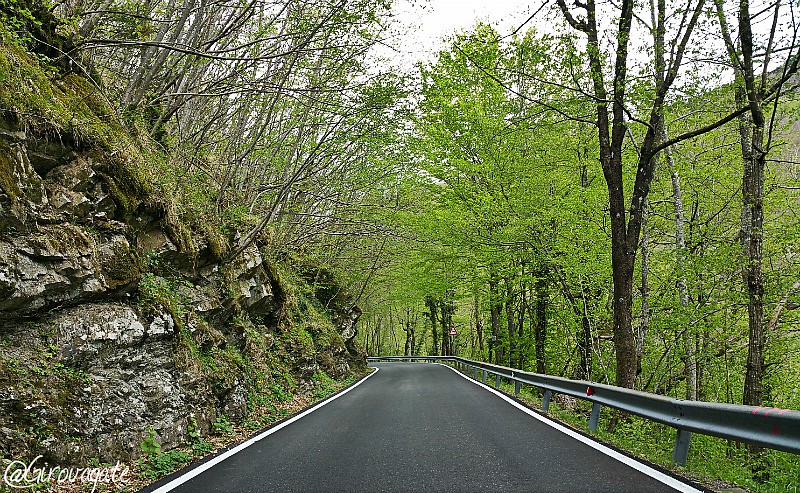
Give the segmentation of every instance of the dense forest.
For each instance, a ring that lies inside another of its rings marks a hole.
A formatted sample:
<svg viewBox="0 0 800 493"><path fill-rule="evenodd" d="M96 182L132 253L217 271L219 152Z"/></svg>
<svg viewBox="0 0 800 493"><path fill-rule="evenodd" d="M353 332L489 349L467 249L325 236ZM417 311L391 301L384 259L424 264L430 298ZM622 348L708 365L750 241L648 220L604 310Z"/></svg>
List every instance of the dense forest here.
<svg viewBox="0 0 800 493"><path fill-rule="evenodd" d="M603 27L593 4L574 11L559 2L552 17L564 21L548 33L533 29L508 36L482 24L455 36L433 62L420 65L417 91L409 94L402 146L406 164L395 188L396 212L390 221L397 233L380 244L390 264L376 272L360 334L370 354L455 354L539 372L600 381L683 398L790 407L798 406L797 268L796 247L797 154L796 43L789 9L777 4L751 15L737 6L699 1L673 12L661 1L649 13L603 9ZM751 33L749 24L771 24L774 31ZM612 13L621 20L614 30L608 20ZM459 336L447 336L452 325Z"/></svg>
<svg viewBox="0 0 800 493"><path fill-rule="evenodd" d="M394 73L373 57L375 44L386 44L393 13L391 0L144 0L0 0L3 75L0 110L25 130L113 155L121 185L114 198L122 210L144 201L159 210L178 249L191 255L209 248L222 263L232 263L255 245L268 262L291 265L308 283L323 310L346 307L357 322L354 339L372 355L457 355L543 373L602 382L687 399L800 409L800 128L798 18L792 0L753 4L747 1L549 2L511 33L481 22L446 39L443 50L408 73ZM68 104L45 106L43 92L24 88L45 81L93 94L78 113ZM7 196L20 187L4 174L0 181ZM37 64L23 63L23 51L35 54Z"/></svg>
<svg viewBox="0 0 800 493"><path fill-rule="evenodd" d="M797 29L791 3L705 2L569 6L561 0L538 14L540 28L524 25L507 35L481 23L453 37L436 59L407 74L389 74L368 57L391 19L391 2L189 1L4 2L4 25L54 67L84 76L100 89L118 117L164 153L141 179L176 200L169 214L207 235L223 257L234 258L255 241L266 245L274 257L291 257L318 267L316 281L333 299L347 295L364 310L359 339L372 354L460 354L545 373L592 379L671 395L761 405L796 406L798 276L795 208L798 174L796 113ZM197 248L186 233L186 249ZM460 335L447 336L452 324Z"/></svg>

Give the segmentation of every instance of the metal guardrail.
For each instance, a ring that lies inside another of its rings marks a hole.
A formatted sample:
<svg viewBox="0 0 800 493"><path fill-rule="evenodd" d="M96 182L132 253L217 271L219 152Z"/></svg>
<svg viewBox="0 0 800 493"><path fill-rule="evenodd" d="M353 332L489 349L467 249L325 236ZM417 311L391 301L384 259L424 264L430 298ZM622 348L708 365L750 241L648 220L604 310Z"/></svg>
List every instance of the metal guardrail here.
<svg viewBox="0 0 800 493"><path fill-rule="evenodd" d="M793 453L800 454L800 411L772 408L683 400L614 386L533 373L453 356L387 356L366 358L369 362L386 361L430 361L454 363L478 381L480 373L485 384L488 374L495 375L498 388L503 377L515 382L515 394L519 393L522 385L529 385L545 390L541 409L547 413L553 393L565 394L594 403L588 424L591 432L597 430L602 406L610 407L673 427L677 430L672 462L682 466L686 464L692 432Z"/></svg>

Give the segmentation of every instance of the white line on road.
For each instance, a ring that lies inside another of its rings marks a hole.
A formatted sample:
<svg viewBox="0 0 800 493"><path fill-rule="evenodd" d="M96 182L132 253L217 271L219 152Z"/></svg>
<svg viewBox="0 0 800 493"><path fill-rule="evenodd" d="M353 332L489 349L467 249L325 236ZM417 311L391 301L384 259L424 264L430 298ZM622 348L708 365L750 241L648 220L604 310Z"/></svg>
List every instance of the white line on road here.
<svg viewBox="0 0 800 493"><path fill-rule="evenodd" d="M360 385L378 372L378 368L374 368L376 369L358 382L339 393L321 402L301 413L273 427L266 430L262 433L221 454L178 477L153 491L153 493L165 493L170 491L230 457L268 436L289 425L344 395Z"/></svg>
<svg viewBox="0 0 800 493"><path fill-rule="evenodd" d="M703 492L677 479L604 445L569 428L545 417L512 399L508 396L497 390L469 377L456 369L440 363L435 363L450 369L467 380L491 392L527 414L565 434L589 446L670 487L682 493L701 493Z"/></svg>

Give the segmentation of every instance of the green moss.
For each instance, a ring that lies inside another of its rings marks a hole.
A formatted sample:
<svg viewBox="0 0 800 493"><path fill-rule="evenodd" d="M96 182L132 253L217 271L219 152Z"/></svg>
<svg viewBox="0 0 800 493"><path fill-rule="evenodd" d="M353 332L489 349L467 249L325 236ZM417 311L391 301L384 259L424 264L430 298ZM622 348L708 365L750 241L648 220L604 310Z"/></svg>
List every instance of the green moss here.
<svg viewBox="0 0 800 493"><path fill-rule="evenodd" d="M0 141L0 187L5 194L14 202L18 201L23 195L17 183L14 171L14 164L11 158L11 149L4 143Z"/></svg>
<svg viewBox="0 0 800 493"><path fill-rule="evenodd" d="M301 327L290 325L287 330L280 335L281 346L292 354L301 357L310 357L314 355L314 343L313 339L309 333Z"/></svg>
<svg viewBox="0 0 800 493"><path fill-rule="evenodd" d="M183 369L189 369L198 374L211 385L212 391L217 395L223 395L233 388L236 380L241 376L249 377L252 373L252 362L242 356L236 347L230 344L217 333L200 317L194 317L192 321L193 331L183 326L180 330L180 341L176 361Z"/></svg>
<svg viewBox="0 0 800 493"><path fill-rule="evenodd" d="M208 220L201 220L198 226L208 241L210 250L215 259L222 260L228 252L230 248L228 240L219 230L215 229L211 226L212 221Z"/></svg>
<svg viewBox="0 0 800 493"><path fill-rule="evenodd" d="M115 180L105 173L99 173L100 177L105 185L108 192L111 196L115 203L119 212L118 216L122 217L129 216L136 209L137 203L136 197L124 193Z"/></svg>
<svg viewBox="0 0 800 493"><path fill-rule="evenodd" d="M29 244L39 256L50 252L56 252L61 253L73 251L87 251L93 246L93 242L84 234L80 228L68 223L44 226L39 227L39 234L30 239Z"/></svg>
<svg viewBox="0 0 800 493"><path fill-rule="evenodd" d="M13 44L0 44L0 116L16 122L21 129L49 140L71 144L81 149L98 149L104 152L105 157L114 156L103 171L114 177L113 194L125 206L128 211L132 210L133 199L142 199L149 196L150 187L145 164L148 160L156 159L163 160L160 156L141 154L147 147L132 136L116 115L113 109L95 86L86 79L75 74L68 74L60 76L22 48ZM5 190L5 179L1 178Z"/></svg>
<svg viewBox="0 0 800 493"><path fill-rule="evenodd" d="M178 178L163 149L155 147L140 127L142 115L134 114L131 121L126 124L99 89L88 79L73 73L65 73L43 63L40 58L27 52L21 43L0 43L0 117L12 122L22 130L47 140L73 146L82 151L95 150L97 166L106 187L119 209L120 220L133 214L142 202L163 213L165 227L171 239L181 251L195 256L199 251L192 230L200 231L207 239L212 254L219 259L229 251L225 235L211 225L220 223L214 212L213 202L203 190L202 183L187 187L185 182L178 183ZM6 149L0 149L0 187L14 201L23 195L13 179L13 164ZM12 39L16 36L0 25L0 39Z"/></svg>
<svg viewBox="0 0 800 493"><path fill-rule="evenodd" d="M54 87L45 71L34 58L18 46L3 43L0 47L0 107L5 112L23 122L25 130L33 130L42 135L52 135L59 136L65 134L69 120L66 107L53 91Z"/></svg>
<svg viewBox="0 0 800 493"><path fill-rule="evenodd" d="M25 46L47 61L59 70L65 72L72 69L71 59L63 54L75 52L74 40L60 32L65 22L53 10L53 3L49 0L0 0L0 24L7 30L0 34L0 40L21 46Z"/></svg>
<svg viewBox="0 0 800 493"><path fill-rule="evenodd" d="M167 200L160 198L153 198L150 203L150 206L158 211L163 215L163 219L162 223L167 234L172 242L178 247L179 251L189 254L191 256L196 256L198 252L197 245L192 236L190 228L181 219L176 203L171 200Z"/></svg>
<svg viewBox="0 0 800 493"><path fill-rule="evenodd" d="M73 106L79 106L88 110L86 115L92 115L100 121L107 123L111 123L115 117L115 113L108 100L104 98L101 92L88 80L75 74L67 74L63 78L56 80L56 84L61 87L65 94L70 99ZM83 96L79 102L73 98L78 95Z"/></svg>
<svg viewBox="0 0 800 493"><path fill-rule="evenodd" d="M107 282L112 289L128 284L137 278L141 276L142 270L141 261L134 251L122 244L116 244L114 248L114 254L102 264L102 269Z"/></svg>
<svg viewBox="0 0 800 493"><path fill-rule="evenodd" d="M184 299L179 292L178 288L182 281L173 279L172 280L149 273L144 273L141 278L139 285L139 295L138 300L145 305L153 307L164 306L169 311L179 328L183 329L183 319L187 309L184 305Z"/></svg>
<svg viewBox="0 0 800 493"><path fill-rule="evenodd" d="M5 115L19 121L21 129L55 140L70 142L78 146L103 148L109 151L123 151L126 132L98 91L89 81L74 74L60 75L18 45L6 43L0 45L0 108Z"/></svg>

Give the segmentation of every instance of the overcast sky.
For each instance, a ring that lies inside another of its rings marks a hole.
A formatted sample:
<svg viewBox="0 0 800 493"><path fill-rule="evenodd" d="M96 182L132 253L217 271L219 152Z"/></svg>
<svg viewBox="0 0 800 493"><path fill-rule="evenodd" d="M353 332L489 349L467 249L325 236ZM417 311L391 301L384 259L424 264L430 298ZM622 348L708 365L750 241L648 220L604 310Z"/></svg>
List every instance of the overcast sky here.
<svg viewBox="0 0 800 493"><path fill-rule="evenodd" d="M370 53L374 66L385 70L387 66L403 72L413 71L417 60L433 61L435 54L444 46L441 40L458 32L469 29L478 21L487 22L503 34L509 34L526 22L533 13L537 12L534 20L525 25L525 30L535 26L540 33L553 29L553 19L548 17L550 8L539 9L547 0L393 0L394 25L387 34L387 44L391 47L379 46ZM634 61L641 61L649 56L640 50L646 45L642 42L632 41L630 57ZM706 52L710 54L714 50L724 54L722 47L714 41L719 39L712 33L699 40L707 44ZM765 36L770 23L768 14L754 24L755 35ZM644 35L641 24L636 23L631 38L641 40L650 38ZM752 11L759 12L772 0L752 0ZM728 72L715 74L725 79L732 75ZM607 20L600 16L601 37L603 37L603 21ZM614 42L605 36L605 42ZM789 19L782 19L786 24Z"/></svg>
<svg viewBox="0 0 800 493"><path fill-rule="evenodd" d="M442 38L472 27L478 21L488 22L503 33L512 31L526 20L541 4L541 0L534 2L514 0L396 0L394 10L396 18L389 42L396 50L382 49L376 50L376 54L391 59L391 64L401 68L409 68L418 60L431 60L433 55L442 47Z"/></svg>

